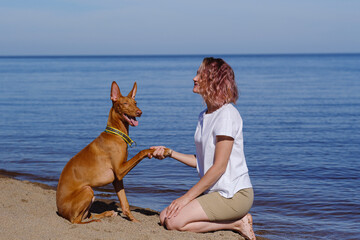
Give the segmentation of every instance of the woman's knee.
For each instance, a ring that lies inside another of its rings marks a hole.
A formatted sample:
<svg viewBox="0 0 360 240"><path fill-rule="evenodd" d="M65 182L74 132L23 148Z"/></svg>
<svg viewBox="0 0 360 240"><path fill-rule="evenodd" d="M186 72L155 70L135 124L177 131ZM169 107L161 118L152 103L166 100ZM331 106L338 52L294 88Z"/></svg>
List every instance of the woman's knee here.
<svg viewBox="0 0 360 240"><path fill-rule="evenodd" d="M178 217L166 218L166 214L167 208L165 208L160 214L159 219L160 217L160 224L166 228L166 229L171 230L175 230L182 231L182 227L185 225L183 224L185 223L181 222L181 218Z"/></svg>
<svg viewBox="0 0 360 240"><path fill-rule="evenodd" d="M168 208L165 208L160 214L159 219L160 217L160 223L163 227L165 223L163 222L165 222L166 210Z"/></svg>
<svg viewBox="0 0 360 240"><path fill-rule="evenodd" d="M168 219L170 218L164 218L164 223L163 225L167 228L165 229L172 230L182 231L182 229L184 224L179 221L178 220L176 217L171 217L173 218Z"/></svg>
<svg viewBox="0 0 360 240"><path fill-rule="evenodd" d="M168 218L166 218L166 213L167 209L165 209L161 212L160 217L160 221L163 226L164 226L169 230L175 230L182 231L186 230L187 227L189 223L200 221L208 221L208 218L206 214L199 203L196 199L192 201L181 210L176 217Z"/></svg>
<svg viewBox="0 0 360 240"><path fill-rule="evenodd" d="M165 208L160 214L159 219L160 217L160 224L165 227L169 230L180 230L180 226L181 227L176 218L177 217L172 217L171 219L167 218L166 219L166 214L167 208Z"/></svg>

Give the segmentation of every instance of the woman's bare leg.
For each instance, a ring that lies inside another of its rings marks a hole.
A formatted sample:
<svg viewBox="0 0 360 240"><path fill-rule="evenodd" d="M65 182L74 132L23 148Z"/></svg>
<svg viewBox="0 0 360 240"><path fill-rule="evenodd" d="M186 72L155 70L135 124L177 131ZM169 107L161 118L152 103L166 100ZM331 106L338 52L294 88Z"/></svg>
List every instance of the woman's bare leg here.
<svg viewBox="0 0 360 240"><path fill-rule="evenodd" d="M233 230L238 232L244 236L252 240L256 239L252 226L252 218L250 214L248 214L243 218L239 220L234 221L220 222L211 222L202 208L199 202L195 199L183 208L177 216L170 219L166 218L166 209L163 210L160 215L160 220L161 224L166 226L170 230L186 231L197 232L207 232L226 229Z"/></svg>

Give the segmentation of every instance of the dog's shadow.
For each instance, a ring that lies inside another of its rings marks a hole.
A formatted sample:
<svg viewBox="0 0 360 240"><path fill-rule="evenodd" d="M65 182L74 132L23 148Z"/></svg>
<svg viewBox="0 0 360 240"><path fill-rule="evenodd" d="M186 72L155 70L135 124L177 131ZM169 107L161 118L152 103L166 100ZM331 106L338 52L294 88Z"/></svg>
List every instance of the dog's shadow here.
<svg viewBox="0 0 360 240"><path fill-rule="evenodd" d="M107 211L112 211L112 210L116 212L122 217L129 220L122 212L121 207L114 201L110 202L105 201L97 200L92 205L90 209L90 213L100 214L101 213ZM159 215L160 214L156 211L149 209L140 208L140 207L131 206L130 209L131 211L136 212L137 212L144 215L149 216Z"/></svg>
<svg viewBox="0 0 360 240"><path fill-rule="evenodd" d="M94 201L90 209L91 214L92 213L99 214L106 211L110 211L112 210L120 213L122 211L119 211L118 207L115 202L109 202L109 203L101 201Z"/></svg>

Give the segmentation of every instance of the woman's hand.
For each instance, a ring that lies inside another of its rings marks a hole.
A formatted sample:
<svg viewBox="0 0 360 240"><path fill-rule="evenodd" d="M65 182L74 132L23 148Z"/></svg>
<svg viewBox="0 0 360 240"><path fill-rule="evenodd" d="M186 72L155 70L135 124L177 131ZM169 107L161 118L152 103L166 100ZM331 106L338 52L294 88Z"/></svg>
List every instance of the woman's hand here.
<svg viewBox="0 0 360 240"><path fill-rule="evenodd" d="M186 197L184 194L183 196L175 200L167 207L166 214L166 218L176 217L181 210L191 201L191 199Z"/></svg>
<svg viewBox="0 0 360 240"><path fill-rule="evenodd" d="M167 147L163 146L153 146L149 148L151 149L155 149L155 150L152 154L148 154L148 158L150 158L150 160L153 156L154 157L161 160L165 158L166 158L164 154L165 152L165 148Z"/></svg>

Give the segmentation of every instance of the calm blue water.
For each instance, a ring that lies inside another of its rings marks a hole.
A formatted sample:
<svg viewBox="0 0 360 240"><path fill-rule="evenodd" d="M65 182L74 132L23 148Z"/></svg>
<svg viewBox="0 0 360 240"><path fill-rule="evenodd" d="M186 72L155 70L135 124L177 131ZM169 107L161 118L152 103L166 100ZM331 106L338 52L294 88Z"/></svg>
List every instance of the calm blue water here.
<svg viewBox="0 0 360 240"><path fill-rule="evenodd" d="M256 234L273 239L360 239L360 170L360 55L266 55L222 56L234 69L241 94L237 106L244 120L245 153L255 191L255 201L252 211ZM130 150L130 158L142 149L154 145L165 145L183 153L195 153L193 138L198 114L204 107L201 98L192 92L193 78L204 56L138 56L108 57L0 57L0 169L21 173L18 178L32 180L56 186L59 175L68 160L100 134L104 130L111 105L109 98L111 82L116 80L122 92L127 94L136 80L138 84L137 102L143 113L138 127L130 129L130 135L138 144L137 148ZM145 159L128 174L124 180L130 204L160 210L191 187L198 179L196 170L185 166L174 160ZM98 195L116 200L111 185L98 190Z"/></svg>

